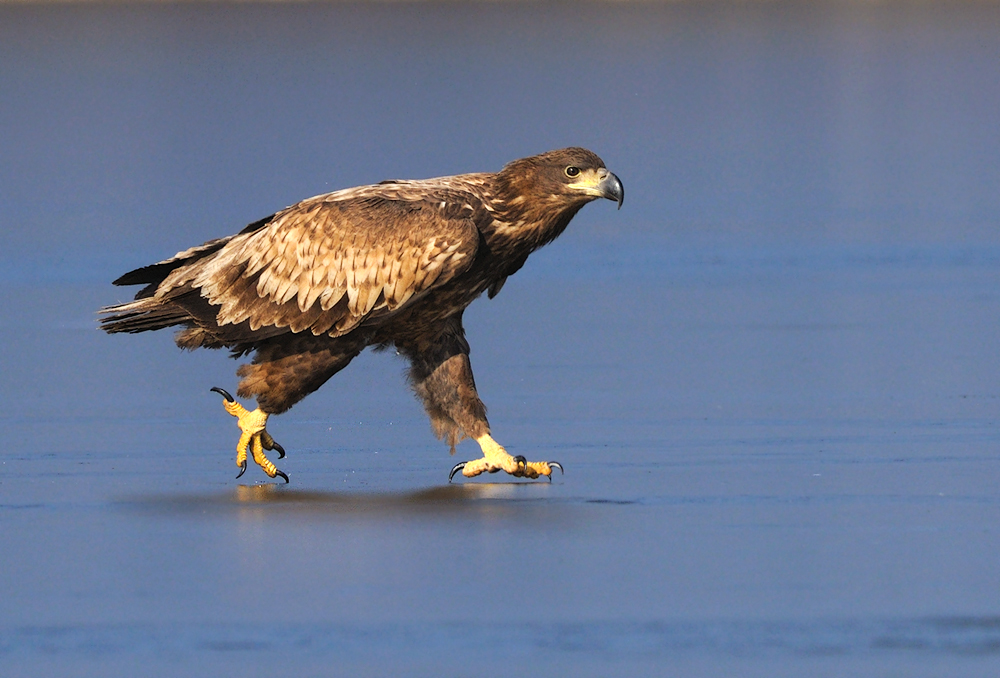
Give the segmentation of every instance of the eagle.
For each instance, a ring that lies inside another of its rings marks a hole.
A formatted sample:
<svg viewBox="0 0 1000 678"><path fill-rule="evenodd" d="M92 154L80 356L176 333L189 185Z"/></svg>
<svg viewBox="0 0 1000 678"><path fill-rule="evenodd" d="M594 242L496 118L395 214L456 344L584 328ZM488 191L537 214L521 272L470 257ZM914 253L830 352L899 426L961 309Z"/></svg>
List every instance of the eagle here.
<svg viewBox="0 0 1000 678"><path fill-rule="evenodd" d="M484 457L454 465L448 481L460 470L465 477L502 471L517 477L550 477L559 462L535 462L511 455L491 437L485 407L476 390L463 323L464 308L484 293L495 298L509 276L518 271L532 252L558 238L582 206L601 197L623 204L624 186L595 153L575 146L512 161L495 173L475 173L420 180L391 180L311 197L248 225L238 233L187 249L166 260L125 273L113 285L143 285L131 302L101 308L101 328L109 333L136 333L178 326L175 342L181 349L228 349L234 358L253 355L251 361L238 367L238 397L256 399L256 409L249 411L222 388L214 387L241 430L235 459L242 477L249 457L270 477L289 478L264 454L266 449L283 458L286 452L265 429L269 416L283 413L326 382L366 348L393 349L409 361L409 378L430 419L434 433L452 447L468 437L479 443Z"/></svg>

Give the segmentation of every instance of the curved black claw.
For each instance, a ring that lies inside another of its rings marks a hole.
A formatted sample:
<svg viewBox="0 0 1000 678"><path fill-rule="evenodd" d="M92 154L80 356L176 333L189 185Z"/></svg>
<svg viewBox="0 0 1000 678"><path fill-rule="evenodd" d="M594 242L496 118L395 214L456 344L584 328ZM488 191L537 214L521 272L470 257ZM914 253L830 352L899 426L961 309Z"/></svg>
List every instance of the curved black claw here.
<svg viewBox="0 0 1000 678"><path fill-rule="evenodd" d="M272 441L272 445L270 449L272 449L278 452L278 458L281 459L286 456L283 447L276 442ZM287 482L287 477L286 480Z"/></svg>
<svg viewBox="0 0 1000 678"><path fill-rule="evenodd" d="M221 394L228 402L235 402L234 397L230 393L223 389L219 387L214 387L209 390Z"/></svg>
<svg viewBox="0 0 1000 678"><path fill-rule="evenodd" d="M565 471L559 462L552 461L548 461L547 464L549 465L550 469L554 468L558 468L563 475ZM548 479L551 484L552 480L552 475L550 470L550 474L548 475Z"/></svg>
<svg viewBox="0 0 1000 678"><path fill-rule="evenodd" d="M466 466L467 462L460 462L454 466L449 475L449 483L451 483L454 476L458 471L462 469Z"/></svg>
<svg viewBox="0 0 1000 678"><path fill-rule="evenodd" d="M524 476L528 463L526 458L522 455L517 455L513 457L514 461L518 463L519 469L516 473L512 474L518 477Z"/></svg>
<svg viewBox="0 0 1000 678"><path fill-rule="evenodd" d="M289 479L287 475L283 472L279 470L275 469L275 475L278 476L282 477L285 481L286 484L289 484Z"/></svg>
<svg viewBox="0 0 1000 678"><path fill-rule="evenodd" d="M236 477L237 479L241 477L245 472L247 469L247 463L245 459L240 466L241 470L240 471Z"/></svg>

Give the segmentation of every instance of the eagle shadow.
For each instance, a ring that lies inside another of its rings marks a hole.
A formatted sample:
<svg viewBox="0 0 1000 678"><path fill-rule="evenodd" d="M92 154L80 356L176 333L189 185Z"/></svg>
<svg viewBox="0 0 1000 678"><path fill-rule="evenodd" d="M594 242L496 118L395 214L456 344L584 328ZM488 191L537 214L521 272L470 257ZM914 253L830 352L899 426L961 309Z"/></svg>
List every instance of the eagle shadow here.
<svg viewBox="0 0 1000 678"><path fill-rule="evenodd" d="M562 511L568 503L553 500L550 484L508 483L468 483L394 492L342 492L291 489L279 484L241 485L229 491L193 494L157 495L123 498L116 503L126 509L165 515L235 515L255 518L308 515L334 517L367 518L420 516L445 518L452 516L524 517L526 513Z"/></svg>

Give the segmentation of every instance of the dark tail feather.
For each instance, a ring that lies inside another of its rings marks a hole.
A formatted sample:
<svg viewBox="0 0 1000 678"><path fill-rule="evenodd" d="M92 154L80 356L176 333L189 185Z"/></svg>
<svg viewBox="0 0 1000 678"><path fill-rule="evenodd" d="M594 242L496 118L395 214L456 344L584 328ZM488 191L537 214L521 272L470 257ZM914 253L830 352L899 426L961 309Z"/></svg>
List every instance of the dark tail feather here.
<svg viewBox="0 0 1000 678"><path fill-rule="evenodd" d="M189 288L170 291L169 298L154 298L159 285L175 270L218 252L236 235L210 241L179 253L167 260L133 270L116 279L113 284L118 286L145 285L136 295L134 301L127 303L103 308L98 312L107 316L100 319L101 328L109 333L136 333L161 329L179 325L193 326L196 316L203 310L208 311L207 303L197 293ZM190 333L178 338L183 344L216 345L220 341L209 333ZM237 236L253 232L265 227L273 218L273 214L246 226Z"/></svg>
<svg viewBox="0 0 1000 678"><path fill-rule="evenodd" d="M98 312L109 315L100 319L101 329L109 333L136 333L161 329L191 322L192 318L185 310L176 305L158 300L146 298L123 304L103 308Z"/></svg>

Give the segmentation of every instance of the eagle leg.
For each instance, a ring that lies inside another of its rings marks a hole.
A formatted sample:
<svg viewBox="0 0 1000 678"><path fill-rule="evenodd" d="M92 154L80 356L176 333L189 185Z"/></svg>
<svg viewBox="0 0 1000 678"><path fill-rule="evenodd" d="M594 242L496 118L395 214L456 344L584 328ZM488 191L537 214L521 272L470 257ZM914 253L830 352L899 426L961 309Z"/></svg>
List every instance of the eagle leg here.
<svg viewBox="0 0 1000 678"><path fill-rule="evenodd" d="M449 483L460 469L465 477L474 477L485 472L494 473L504 471L515 477L537 478L541 476L547 477L551 483L552 470L557 468L563 473L563 468L558 462L552 461L531 462L521 455L512 456L487 433L476 439L482 449L484 454L483 458L459 463L454 466L449 476Z"/></svg>
<svg viewBox="0 0 1000 678"><path fill-rule="evenodd" d="M224 397L223 405L227 412L237 418L241 434L237 447L236 464L241 469L237 477L241 477L247 468L248 455L255 461L270 478L280 476L288 483L288 476L277 468L265 455L264 450L276 450L281 458L285 456L283 448L275 442L265 429L268 414L260 409L249 411L240 404L226 391L217 387L210 389Z"/></svg>
<svg viewBox="0 0 1000 678"><path fill-rule="evenodd" d="M469 345L465 338L460 315L450 318L444 327L429 339L407 343L397 342L397 347L411 359L411 381L417 394L423 401L438 437L447 439L454 453L456 443L466 437L474 438L483 450L483 458L456 464L449 473L449 483L460 469L463 475L470 478L486 472L493 473L504 471L516 477L536 478L544 476L551 480L552 468L563 468L558 462L529 462L523 456L513 457L489 435L490 430L485 407L477 394L469 356Z"/></svg>

